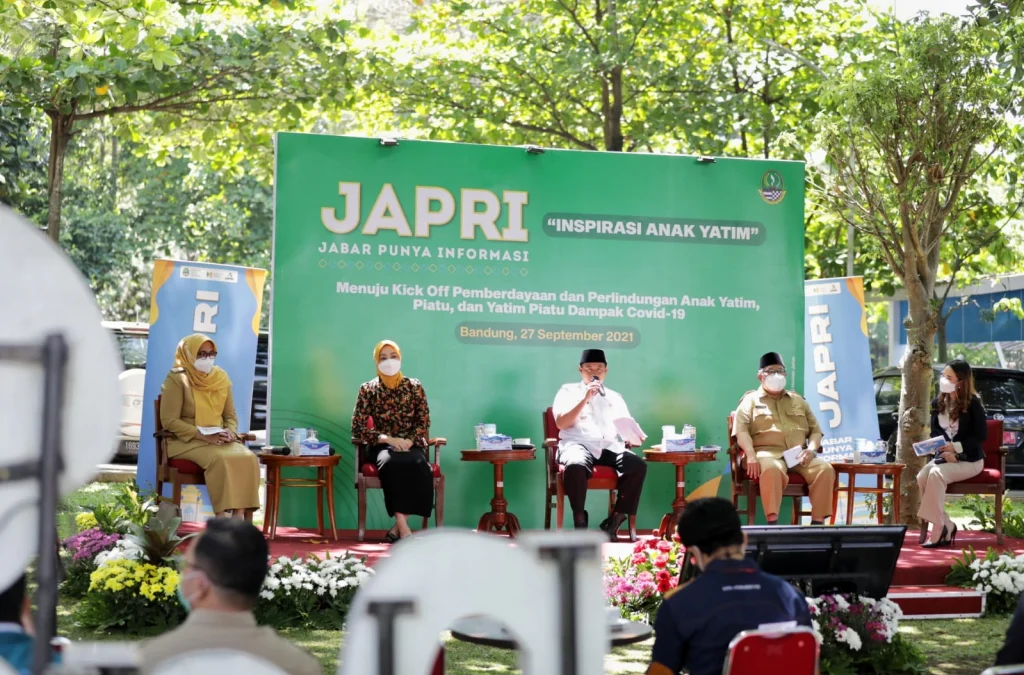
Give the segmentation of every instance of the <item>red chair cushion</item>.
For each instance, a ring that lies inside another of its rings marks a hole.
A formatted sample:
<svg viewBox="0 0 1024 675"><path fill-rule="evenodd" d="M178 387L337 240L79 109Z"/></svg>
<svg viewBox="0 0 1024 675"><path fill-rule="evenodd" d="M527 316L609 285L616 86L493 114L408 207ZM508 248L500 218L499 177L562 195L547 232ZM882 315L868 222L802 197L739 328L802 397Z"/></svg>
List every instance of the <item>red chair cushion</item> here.
<svg viewBox="0 0 1024 675"><path fill-rule="evenodd" d="M203 469L197 464L189 460L183 459L171 459L167 462L169 466L176 469L180 474L203 475Z"/></svg>
<svg viewBox="0 0 1024 675"><path fill-rule="evenodd" d="M617 479L617 473L613 468L605 466L596 466L591 477L593 479ZM559 463L558 468L559 474L564 473L565 466L560 464Z"/></svg>
<svg viewBox="0 0 1024 675"><path fill-rule="evenodd" d="M364 463L359 471L363 476L370 477L378 477L379 475L378 467L372 463ZM438 464L432 464L432 469L433 477L437 478L441 476L440 468Z"/></svg>
<svg viewBox="0 0 1024 675"><path fill-rule="evenodd" d="M958 481L959 483L968 484L997 484L1000 479L1000 471L997 469L989 468L985 468L977 475L963 481ZM950 487L957 484L953 483Z"/></svg>

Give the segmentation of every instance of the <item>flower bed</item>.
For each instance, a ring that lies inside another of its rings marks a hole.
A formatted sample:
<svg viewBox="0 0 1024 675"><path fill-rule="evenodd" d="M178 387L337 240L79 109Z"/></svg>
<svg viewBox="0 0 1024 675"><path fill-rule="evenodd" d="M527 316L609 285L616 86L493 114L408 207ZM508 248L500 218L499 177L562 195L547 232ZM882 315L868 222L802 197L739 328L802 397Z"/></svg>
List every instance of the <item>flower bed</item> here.
<svg viewBox="0 0 1024 675"><path fill-rule="evenodd" d="M114 503L76 516L76 524L81 531L64 541L68 574L61 589L66 595L82 599L75 611L75 619L82 626L101 631L121 630L135 632L174 627L187 616L177 597L181 547L186 538L176 536L181 519L157 517L151 502L139 502L137 492L129 485ZM275 627L330 628L342 626L356 591L373 574L363 560L347 554L341 557L321 559L280 558L269 562L268 573L254 611L260 623Z"/></svg>
<svg viewBox="0 0 1024 675"><path fill-rule="evenodd" d="M813 628L820 645L820 668L822 675L847 675L925 672L923 656L916 648L904 641L898 630L902 612L898 605L887 599L877 600L843 595L824 595L808 600Z"/></svg>
<svg viewBox="0 0 1024 675"><path fill-rule="evenodd" d="M1005 614L1014 612L1024 590L1024 555L1011 555L989 547L984 558L978 559L975 551L972 547L964 552L961 559L954 561L951 572L946 579L946 584L970 588L985 594L985 614Z"/></svg>
<svg viewBox="0 0 1024 675"><path fill-rule="evenodd" d="M653 624L658 609L665 593L677 586L684 553L675 536L673 541L650 539L638 541L630 557L610 561L604 578L605 596L610 605L620 608L623 618Z"/></svg>

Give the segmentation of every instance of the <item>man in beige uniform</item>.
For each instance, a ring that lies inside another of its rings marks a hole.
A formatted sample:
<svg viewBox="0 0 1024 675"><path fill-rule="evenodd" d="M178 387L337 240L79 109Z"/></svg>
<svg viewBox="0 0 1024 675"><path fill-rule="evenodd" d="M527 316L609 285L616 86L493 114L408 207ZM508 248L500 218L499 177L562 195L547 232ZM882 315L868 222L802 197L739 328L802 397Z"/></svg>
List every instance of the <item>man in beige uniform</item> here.
<svg viewBox="0 0 1024 675"><path fill-rule="evenodd" d="M211 650L234 650L260 658L291 674L304 675L322 675L318 660L280 636L272 628L258 626L252 611L258 599L268 567L268 546L261 532L251 524L239 519L216 518L209 521L206 528L186 554L184 567L179 584L179 596L190 613L183 625L142 645L139 651L141 672L150 673L160 663L186 653Z"/></svg>
<svg viewBox="0 0 1024 675"><path fill-rule="evenodd" d="M762 504L768 524L777 522L783 492L789 481L789 471L800 474L808 483L812 510L812 524L822 524L832 513L832 503L835 473L831 465L816 456L823 434L810 407L800 395L786 390L786 372L781 356L773 351L761 357L758 375L761 387L748 393L742 398L736 411L733 432L745 456L748 477L759 481ZM804 447L800 464L788 469L782 452L798 446Z"/></svg>

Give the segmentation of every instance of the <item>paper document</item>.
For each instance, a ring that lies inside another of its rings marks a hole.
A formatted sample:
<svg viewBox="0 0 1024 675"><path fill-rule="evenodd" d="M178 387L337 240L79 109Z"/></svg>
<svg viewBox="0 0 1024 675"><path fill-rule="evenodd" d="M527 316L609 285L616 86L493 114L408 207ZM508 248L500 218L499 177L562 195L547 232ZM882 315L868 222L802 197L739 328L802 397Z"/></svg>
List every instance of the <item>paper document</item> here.
<svg viewBox="0 0 1024 675"><path fill-rule="evenodd" d="M931 438L927 440L915 443L912 445L917 456L924 456L939 453L948 442L944 437L940 436Z"/></svg>
<svg viewBox="0 0 1024 675"><path fill-rule="evenodd" d="M804 449L802 446L796 446L783 452L783 457L785 460L788 468L793 468L801 463L801 459Z"/></svg>
<svg viewBox="0 0 1024 675"><path fill-rule="evenodd" d="M640 446L647 437L637 423L633 418L619 418L613 421L619 435L625 443L635 446Z"/></svg>
<svg viewBox="0 0 1024 675"><path fill-rule="evenodd" d="M214 435L225 432L226 430L220 427L197 427L197 429L201 434L209 436L210 435Z"/></svg>

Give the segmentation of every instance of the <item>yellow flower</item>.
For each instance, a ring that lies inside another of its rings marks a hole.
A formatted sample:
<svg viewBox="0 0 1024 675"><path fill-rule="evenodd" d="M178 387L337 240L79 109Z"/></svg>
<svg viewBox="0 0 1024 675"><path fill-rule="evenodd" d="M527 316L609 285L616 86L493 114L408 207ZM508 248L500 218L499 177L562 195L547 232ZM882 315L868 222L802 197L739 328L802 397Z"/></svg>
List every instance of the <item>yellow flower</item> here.
<svg viewBox="0 0 1024 675"><path fill-rule="evenodd" d="M76 515L75 520L76 526L80 532L82 531L94 528L98 526L98 521L92 512L83 512Z"/></svg>

